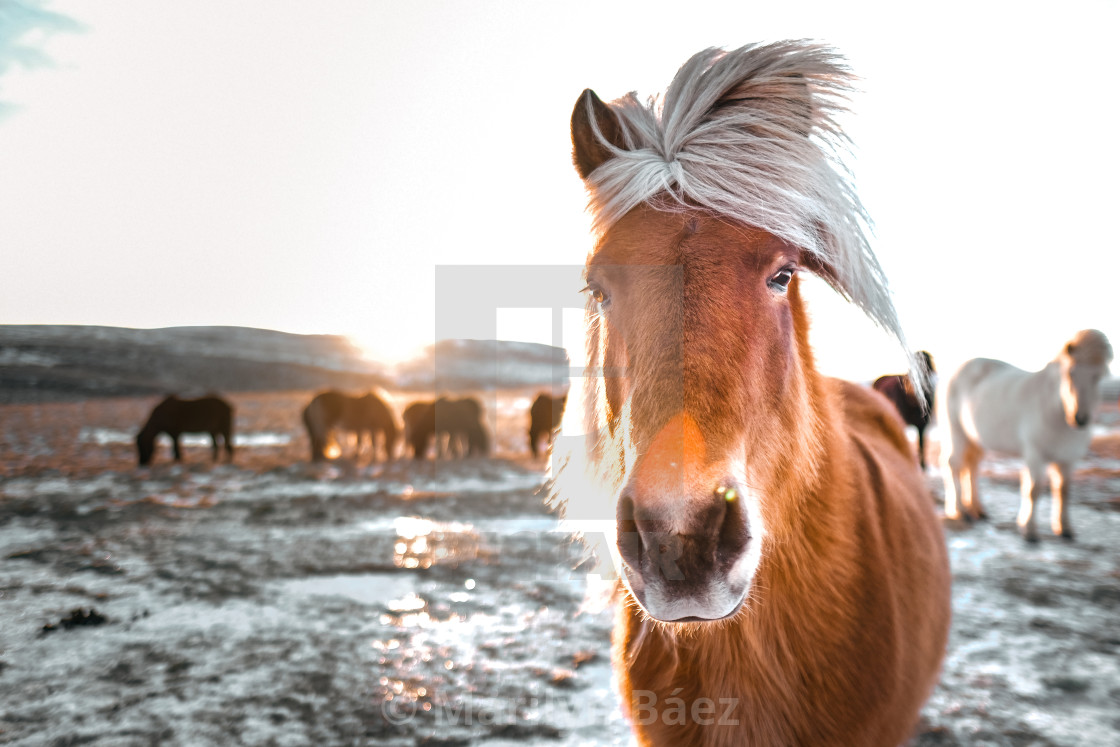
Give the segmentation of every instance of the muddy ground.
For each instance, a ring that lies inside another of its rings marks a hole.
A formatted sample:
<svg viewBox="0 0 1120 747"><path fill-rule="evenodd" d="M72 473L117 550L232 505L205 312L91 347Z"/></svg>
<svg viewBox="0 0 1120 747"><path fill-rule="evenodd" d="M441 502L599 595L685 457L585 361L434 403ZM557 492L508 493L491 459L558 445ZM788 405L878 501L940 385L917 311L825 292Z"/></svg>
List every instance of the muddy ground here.
<svg viewBox="0 0 1120 747"><path fill-rule="evenodd" d="M309 466L298 416L308 392L234 395L240 436L236 462L212 467L206 445L190 446L183 466L170 465L165 443L152 469L136 469L131 438L155 400L146 398L0 407L0 743L25 745L546 745L629 744L629 732L611 688L608 647L612 610L587 604L580 548L558 531L538 492L544 465L525 454L522 421L532 392L505 392L495 405L498 453L493 459L371 465L362 456L322 467ZM946 526L954 577L954 625L942 680L924 710L913 745L1120 745L1120 484L1120 411L1106 409L1092 455L1076 475L1072 544L1046 535L1037 546L1026 546L1014 532L1018 465L1012 460L991 460L982 482L992 520L973 527ZM930 472L930 486L939 498L940 481Z"/></svg>

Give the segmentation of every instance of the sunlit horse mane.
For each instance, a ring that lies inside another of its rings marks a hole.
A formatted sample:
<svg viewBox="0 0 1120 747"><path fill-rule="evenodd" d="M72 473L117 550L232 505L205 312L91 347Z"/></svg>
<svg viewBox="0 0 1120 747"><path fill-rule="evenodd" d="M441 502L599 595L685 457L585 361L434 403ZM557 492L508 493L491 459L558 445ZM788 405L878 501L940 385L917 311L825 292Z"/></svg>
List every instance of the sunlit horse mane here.
<svg viewBox="0 0 1120 747"><path fill-rule="evenodd" d="M653 96L644 106L633 92L609 104L621 123L626 149L616 148L604 137L594 116L588 116L602 146L613 155L587 178L595 230L601 234L635 206L651 201L660 210L704 208L716 214L762 229L806 251L820 263L821 277L904 345L902 330L888 291L886 279L864 235L869 220L840 157L849 143L836 118L845 110L853 76L836 52L825 46L802 41L784 41L766 45L749 45L730 52L712 48L698 53L683 65L661 99Z"/></svg>

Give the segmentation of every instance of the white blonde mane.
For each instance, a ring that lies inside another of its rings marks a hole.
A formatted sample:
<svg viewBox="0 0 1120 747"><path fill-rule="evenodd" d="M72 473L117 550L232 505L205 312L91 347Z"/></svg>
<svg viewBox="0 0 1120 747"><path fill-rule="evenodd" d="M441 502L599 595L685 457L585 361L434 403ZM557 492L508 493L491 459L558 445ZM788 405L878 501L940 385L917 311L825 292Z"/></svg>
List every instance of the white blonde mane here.
<svg viewBox="0 0 1120 747"><path fill-rule="evenodd" d="M661 99L652 98L643 106L634 92L608 104L620 121L626 149L615 147L603 137L590 110L589 117L598 140L613 155L587 177L596 232L603 233L628 211L645 202L663 210L703 209L762 229L812 254L826 269L824 279L907 348L882 270L864 234L870 222L840 158L849 143L835 119L844 110L853 77L837 53L824 46L803 41L785 41L764 45L749 45L730 52L712 48L696 54L681 68ZM912 375L924 382L916 364L911 364Z"/></svg>

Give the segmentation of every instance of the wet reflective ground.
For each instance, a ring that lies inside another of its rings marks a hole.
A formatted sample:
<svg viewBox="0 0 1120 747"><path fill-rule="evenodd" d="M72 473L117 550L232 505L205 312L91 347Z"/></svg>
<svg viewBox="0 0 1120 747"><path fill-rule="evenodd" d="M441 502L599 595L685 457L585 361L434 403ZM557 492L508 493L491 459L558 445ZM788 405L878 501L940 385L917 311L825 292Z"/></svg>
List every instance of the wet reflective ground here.
<svg viewBox="0 0 1120 747"><path fill-rule="evenodd" d="M244 446L236 464L210 468L207 448L195 447L187 465L132 469L130 447L106 436L129 427L106 416L101 435L79 442L80 425L52 425L63 410L40 411L37 438L17 438L10 425L33 417L26 408L17 419L0 409L0 743L35 745L249 744L254 745L628 745L629 733L611 689L609 657L610 610L586 604L582 549L557 529L538 492L542 465L518 455L517 433L499 439L500 458L431 464L337 464L315 469L300 461L304 445L299 431L263 417L245 432L288 435ZM942 682L925 709L914 745L1120 745L1120 439L1103 433L1092 462L1077 473L1072 521L1079 539L1071 544L1045 535L1037 547L1026 546L1014 532L1017 488L1014 460L996 460L983 481L992 521L972 527L946 527L954 572L954 624ZM28 455L4 446L18 442Z"/></svg>
<svg viewBox="0 0 1120 747"><path fill-rule="evenodd" d="M253 475L229 466L142 479L114 472L87 482L66 478L16 478L4 482L0 537L0 662L0 739L39 744L86 738L129 744L155 738L159 743L410 744L435 735L449 745L489 738L599 744L609 724L626 736L609 690L609 611L580 613L584 595L581 548L556 529L536 493L539 477L510 462L471 460L427 469L434 485L487 483L488 490L433 491L422 477L406 483L401 474L319 479L282 471ZM94 608L108 622L44 634L42 627L78 608Z"/></svg>

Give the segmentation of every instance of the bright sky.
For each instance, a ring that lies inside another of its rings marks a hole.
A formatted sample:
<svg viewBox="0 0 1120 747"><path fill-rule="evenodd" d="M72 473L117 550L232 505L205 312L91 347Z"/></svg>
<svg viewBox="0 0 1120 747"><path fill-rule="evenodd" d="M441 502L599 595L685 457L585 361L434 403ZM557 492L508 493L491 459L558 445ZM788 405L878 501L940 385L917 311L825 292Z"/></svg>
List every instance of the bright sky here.
<svg viewBox="0 0 1120 747"><path fill-rule="evenodd" d="M0 0L0 323L73 323L152 327L195 324L229 324L352 335L380 358L399 358L434 340L436 267L443 265L580 264L589 246L583 189L570 164L569 115L582 88L593 87L603 98L660 92L689 55L703 48L785 38L816 38L836 45L864 80L848 128L857 145L856 180L878 227L874 244L889 275L912 345L932 351L942 371L969 356L988 355L1038 369L1075 330L1093 325L1120 341L1116 215L1120 209L1118 115L1120 5L1116 2L1014 3L895 3L591 2L334 0L330 3L208 0L187 3L96 0ZM816 344L826 371L859 379L902 368L900 356L858 315L818 288L812 297ZM500 313L496 330L503 336L548 341L554 331L548 313ZM27 7L48 9L82 25L73 32L55 18L24 24ZM36 65L31 51L44 52L54 65Z"/></svg>

